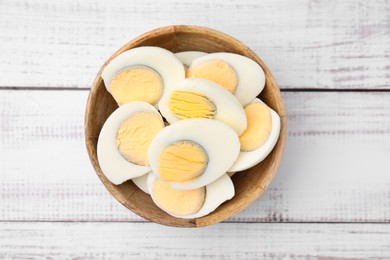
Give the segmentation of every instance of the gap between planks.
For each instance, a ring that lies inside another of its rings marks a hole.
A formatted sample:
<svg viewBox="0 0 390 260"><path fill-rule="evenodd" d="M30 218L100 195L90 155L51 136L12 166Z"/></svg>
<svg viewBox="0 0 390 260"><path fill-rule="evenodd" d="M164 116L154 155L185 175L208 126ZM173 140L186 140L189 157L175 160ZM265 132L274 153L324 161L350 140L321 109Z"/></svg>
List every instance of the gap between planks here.
<svg viewBox="0 0 390 260"><path fill-rule="evenodd" d="M390 225L390 223L385 221L371 221L367 222L361 221L323 221L291 221L269 222L249 221L243 220L229 220L225 221L215 224L236 224L240 223L245 224L304 224L329 225L329 224L333 225L356 224L379 225ZM120 220L0 220L0 223L65 223L63 224L70 223L130 223L128 224L134 223L157 224L147 220L143 220L130 220L126 221Z"/></svg>
<svg viewBox="0 0 390 260"><path fill-rule="evenodd" d="M282 86L280 89L281 92L390 92L390 87L389 89L375 88L370 89L348 88L341 89L317 88L313 87L309 88L305 87L299 88L294 88L286 86ZM23 91L27 91L25 90L32 91L89 91L91 87L64 87L58 86L60 87L53 86L39 87L29 86L31 87L21 86L0 86L0 91L3 90L10 91L8 90Z"/></svg>

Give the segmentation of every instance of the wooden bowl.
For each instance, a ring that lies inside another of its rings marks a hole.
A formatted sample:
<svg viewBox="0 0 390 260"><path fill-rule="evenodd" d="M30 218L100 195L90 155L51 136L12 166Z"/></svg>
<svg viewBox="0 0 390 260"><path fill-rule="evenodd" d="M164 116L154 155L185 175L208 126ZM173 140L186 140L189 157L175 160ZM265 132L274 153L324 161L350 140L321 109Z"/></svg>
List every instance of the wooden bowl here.
<svg viewBox="0 0 390 260"><path fill-rule="evenodd" d="M123 205L140 216L151 221L168 226L185 227L202 227L222 221L236 214L246 208L264 192L274 177L281 160L286 136L286 121L285 110L281 95L276 82L266 66L259 57L241 42L223 33L208 28L180 25L164 27L148 32L136 38L125 45L112 55L105 63L98 73L89 93L85 115L85 134L86 144L90 159L98 176L110 193ZM243 55L255 61L263 68L266 78L266 85L259 97L279 114L281 118L281 129L279 139L275 147L268 157L262 162L248 170L236 174L232 177L235 187L235 196L230 200L224 203L213 212L206 216L195 219L180 219L172 217L161 210L154 204L150 197L135 186L131 180L119 185L114 185L105 177L100 168L97 158L97 142L100 131L107 118L118 107L111 95L107 92L101 77L102 69L115 57L126 50L140 46L158 46L174 52L188 51L219 52L229 52Z"/></svg>

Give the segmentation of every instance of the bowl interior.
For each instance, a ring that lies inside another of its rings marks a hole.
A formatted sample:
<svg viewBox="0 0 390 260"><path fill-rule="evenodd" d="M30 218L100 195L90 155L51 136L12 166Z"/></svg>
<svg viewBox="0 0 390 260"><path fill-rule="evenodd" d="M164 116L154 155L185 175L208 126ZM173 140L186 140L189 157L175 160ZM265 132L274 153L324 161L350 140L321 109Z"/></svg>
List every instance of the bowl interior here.
<svg viewBox="0 0 390 260"><path fill-rule="evenodd" d="M230 217L246 208L263 193L273 178L280 163L286 136L286 120L284 107L278 86L265 64L246 46L230 36L214 30L202 27L180 25L164 27L148 32L129 42L115 53L103 66L97 75L90 91L85 116L85 134L87 149L92 163L101 181L113 196L126 207L142 217L160 224L179 227L199 227L217 223ZM243 55L256 61L264 70L266 77L266 85L259 97L279 114L281 118L281 130L278 142L268 157L262 162L248 170L236 174L232 177L235 187L236 194L232 199L224 203L209 215L195 219L180 219L172 217L161 210L154 204L149 195L145 194L134 185L132 181L128 181L120 185L115 185L106 179L99 166L97 159L97 142L100 131L107 118L118 107L111 95L107 92L101 77L102 69L116 56L126 50L140 46L158 46L169 50L173 52L190 51L219 52L230 52Z"/></svg>

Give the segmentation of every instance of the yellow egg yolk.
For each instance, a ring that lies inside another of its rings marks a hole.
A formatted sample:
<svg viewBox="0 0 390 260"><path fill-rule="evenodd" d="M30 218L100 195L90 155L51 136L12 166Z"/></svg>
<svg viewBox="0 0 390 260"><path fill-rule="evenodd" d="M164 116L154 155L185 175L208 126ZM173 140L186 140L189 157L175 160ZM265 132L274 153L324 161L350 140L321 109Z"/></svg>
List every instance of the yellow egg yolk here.
<svg viewBox="0 0 390 260"><path fill-rule="evenodd" d="M182 119L195 118L204 118L213 119L217 111L214 103L205 96L200 94L186 91L175 90L171 95L169 101L169 108L172 113L178 118Z"/></svg>
<svg viewBox="0 0 390 260"><path fill-rule="evenodd" d="M245 107L245 111L247 119L247 128L239 138L241 146L241 151L252 151L258 148L265 143L269 136L271 132L272 128L272 119L271 115L270 110L265 104L257 103L251 103Z"/></svg>
<svg viewBox="0 0 390 260"><path fill-rule="evenodd" d="M203 174L207 166L208 162L208 156L206 152L203 147L192 141L185 140L181 141L178 141L171 144L164 148L161 152L158 159L158 172L160 177L163 181L172 182L183 182L190 181L199 176Z"/></svg>
<svg viewBox="0 0 390 260"><path fill-rule="evenodd" d="M159 206L166 211L172 214L181 216L190 215L194 214L200 210L202 206L206 196L206 191L205 187L200 188L192 190L176 190L170 187L169 185L162 181L157 179L153 184L152 189L153 198Z"/></svg>
<svg viewBox="0 0 390 260"><path fill-rule="evenodd" d="M117 132L116 141L118 149L122 156L127 160L135 164L142 165L147 165L147 152L150 144L156 135L164 126L163 122L157 113L150 111L142 111L132 115L123 122L119 128Z"/></svg>
<svg viewBox="0 0 390 260"><path fill-rule="evenodd" d="M236 89L238 82L238 77L236 72L233 67L229 64L223 61L219 60L209 60L196 65L197 66L192 66L188 69L187 76L189 78L200 78L209 80L214 82L218 84L228 90L229 92L234 93Z"/></svg>
<svg viewBox="0 0 390 260"><path fill-rule="evenodd" d="M144 66L133 66L127 68L120 72L112 79L110 83L109 90L112 95L118 104L122 105L129 102L137 100L147 102L151 104L154 104L158 102L163 92L163 82L159 74L154 70L148 67Z"/></svg>

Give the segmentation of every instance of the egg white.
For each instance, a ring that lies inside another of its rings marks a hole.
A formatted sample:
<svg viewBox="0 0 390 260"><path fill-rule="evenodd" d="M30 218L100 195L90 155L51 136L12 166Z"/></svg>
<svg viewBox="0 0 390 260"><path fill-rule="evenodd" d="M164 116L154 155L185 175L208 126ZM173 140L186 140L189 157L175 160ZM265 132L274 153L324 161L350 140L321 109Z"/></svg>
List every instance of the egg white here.
<svg viewBox="0 0 390 260"><path fill-rule="evenodd" d="M198 58L207 54L206 52L194 51L183 51L185 52L181 52L175 53L176 56L182 63L188 67L191 66L192 61L197 58Z"/></svg>
<svg viewBox="0 0 390 260"><path fill-rule="evenodd" d="M218 52L220 53L213 53L205 55L193 60L190 68L194 67L203 62L211 60L220 60L224 61L232 66L236 72L238 79L238 83L234 94L243 106L244 106L253 100L263 90L265 83L265 76L264 72L259 64L252 60L244 56L232 53Z"/></svg>
<svg viewBox="0 0 390 260"><path fill-rule="evenodd" d="M173 143L178 141L187 140L197 143L206 151L209 160L206 168L203 174L191 181L183 182L167 182L173 189L182 190L195 189L206 185L214 181L227 172L239 155L240 149L240 144L237 134L227 125L218 121L209 119L188 119L179 121L166 127L159 132L154 139L151 144L148 151L148 157L151 169L156 176L159 177L158 166L158 159L161 152L164 148Z"/></svg>
<svg viewBox="0 0 390 260"><path fill-rule="evenodd" d="M104 68L101 74L102 77L107 90L110 92L109 88L111 80L115 77L115 75L127 68L133 66L146 66L156 71L161 76L163 83L164 91L177 84L177 82L185 78L185 70L182 63L180 61L173 53L163 48L151 46L146 46L144 47L138 47L123 52L110 61Z"/></svg>
<svg viewBox="0 0 390 260"><path fill-rule="evenodd" d="M150 194L149 191L147 183L148 177L152 173L148 173L141 176L137 177L131 179L133 182L139 189L148 194Z"/></svg>
<svg viewBox="0 0 390 260"><path fill-rule="evenodd" d="M232 167L227 171L232 172L242 171L252 167L260 162L265 159L272 150L277 142L279 136L280 130L280 117L275 111L268 107L270 109L272 126L270 135L269 136L263 145L252 151L241 151L237 159L234 163ZM265 104L264 102L257 98L250 103L260 103Z"/></svg>
<svg viewBox="0 0 390 260"><path fill-rule="evenodd" d="M117 185L122 183L127 180L140 176L149 172L151 168L148 166L143 166L132 163L126 160L120 153L117 146L116 139L117 132L122 123L133 114L138 112L147 110L152 111L162 119L157 110L151 105L145 102L139 101L133 101L122 106L115 110L107 119L102 128L98 139L97 148L97 156L100 167L103 173L112 183Z"/></svg>
<svg viewBox="0 0 390 260"><path fill-rule="evenodd" d="M173 214L161 208L165 212L177 218L189 219L198 218L205 216L212 212L216 209L224 202L234 197L235 193L234 185L230 177L226 173L210 184L206 185L206 196L202 206L199 211L194 214L185 216ZM152 190L153 184L156 179L156 176L152 174L149 174L147 182L147 185L149 189L149 193L157 206L159 206L155 199L154 199Z"/></svg>
<svg viewBox="0 0 390 260"><path fill-rule="evenodd" d="M171 124L181 120L172 113L169 107L169 101L171 93L176 90L187 91L196 93L206 96L216 107L217 112L214 119L222 122L230 126L239 135L247 128L247 121L244 109L234 95L219 85L208 80L193 78L188 78L181 81L173 88L169 92L165 92L159 103L159 109L164 118Z"/></svg>

